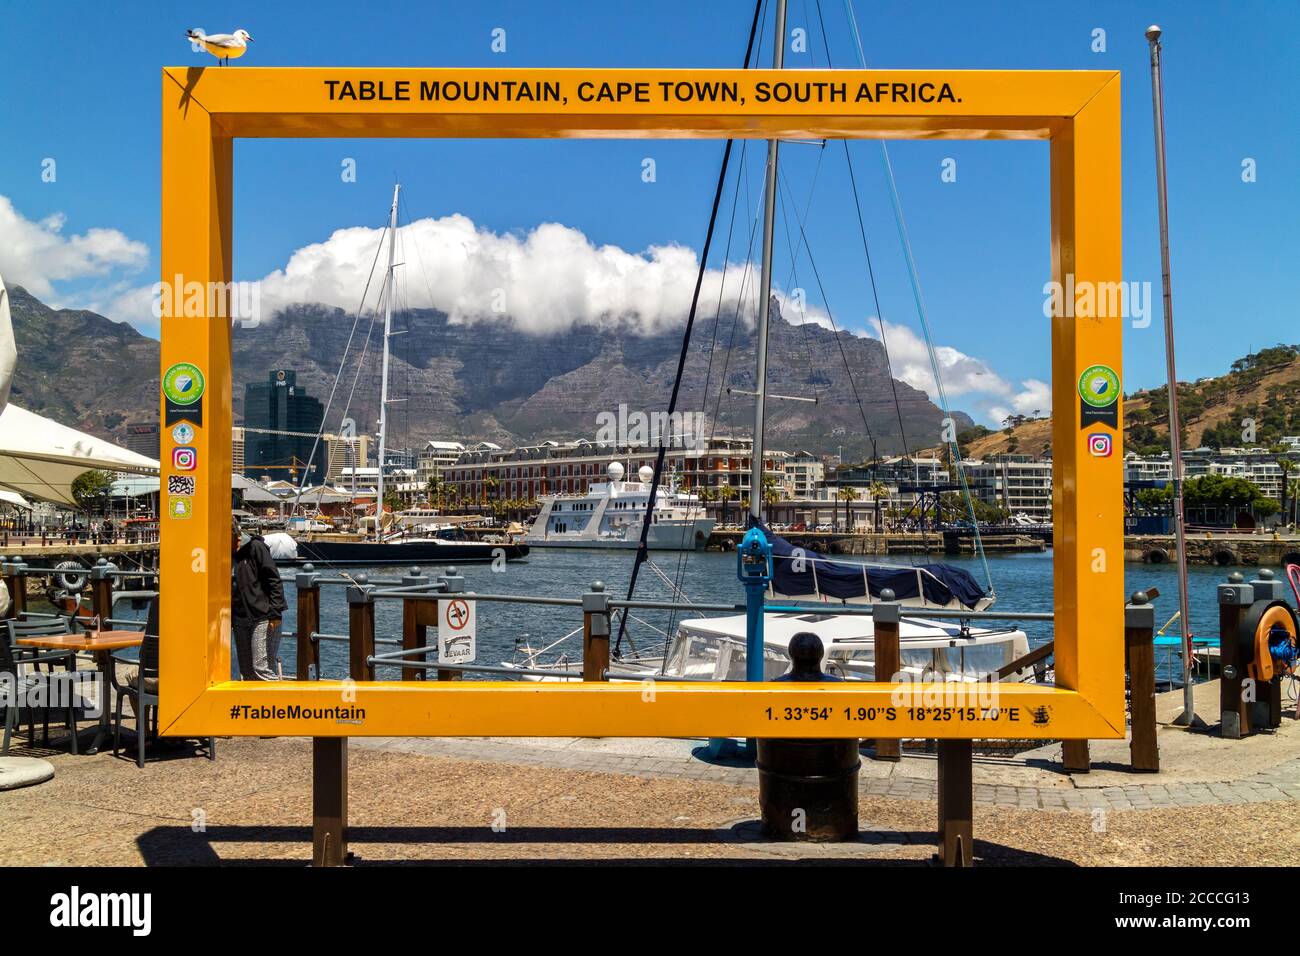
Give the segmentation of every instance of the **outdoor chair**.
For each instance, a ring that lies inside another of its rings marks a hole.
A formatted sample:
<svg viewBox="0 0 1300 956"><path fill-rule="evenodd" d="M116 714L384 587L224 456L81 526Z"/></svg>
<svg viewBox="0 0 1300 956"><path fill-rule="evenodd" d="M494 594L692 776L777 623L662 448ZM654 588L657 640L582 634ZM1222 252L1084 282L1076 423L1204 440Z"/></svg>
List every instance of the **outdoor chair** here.
<svg viewBox="0 0 1300 956"><path fill-rule="evenodd" d="M111 655L112 662L138 665L135 674L123 683L118 679L116 666L110 669L113 687L118 691L114 712L114 754L119 753L123 718L123 699L129 697L136 720L137 754L136 761L140 769L144 767L145 743L151 727L156 738L159 697L159 621L158 600L151 602L137 661L118 653ZM209 737L207 741L208 758L215 761L215 738Z"/></svg>
<svg viewBox="0 0 1300 956"><path fill-rule="evenodd" d="M15 657L38 653L42 655L52 655L68 659L68 669L75 669L75 653L71 651L47 651L13 644L18 640L23 638L64 635L70 633L67 618L51 619L28 619L20 620L15 618L4 621L9 642L13 647Z"/></svg>
<svg viewBox="0 0 1300 956"><path fill-rule="evenodd" d="M78 749L76 708L71 686L75 680L75 655L69 651L48 651L14 645L14 638L67 633L66 628L59 623L40 623L11 620L6 622L6 632L0 639L0 679L4 680L14 698L3 700L5 719L0 755L7 754L13 733L19 722L20 699L39 694L48 702L62 699L65 725L69 731L71 752L77 755ZM43 742L49 744L49 705L43 709ZM28 706L28 743L34 742L35 735L33 708ZM64 664L68 669L60 672L53 669L53 664ZM43 663L49 668L46 672L39 669Z"/></svg>

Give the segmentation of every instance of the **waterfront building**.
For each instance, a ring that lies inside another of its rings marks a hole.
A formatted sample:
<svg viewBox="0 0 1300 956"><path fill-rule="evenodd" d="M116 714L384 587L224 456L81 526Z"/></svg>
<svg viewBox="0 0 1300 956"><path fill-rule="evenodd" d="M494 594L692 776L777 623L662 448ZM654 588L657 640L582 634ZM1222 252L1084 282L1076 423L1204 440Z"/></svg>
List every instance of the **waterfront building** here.
<svg viewBox="0 0 1300 956"><path fill-rule="evenodd" d="M1263 495L1280 501L1282 496L1283 471L1277 460L1279 456L1265 448L1222 448L1217 451L1203 447L1183 452L1184 477L1189 479L1205 475L1218 475L1243 478L1256 484Z"/></svg>
<svg viewBox="0 0 1300 956"><path fill-rule="evenodd" d="M325 434L322 439L326 447L327 465L327 481L331 484L342 484L345 471L369 466L372 457L371 450L373 439L369 434L346 436L334 434Z"/></svg>
<svg viewBox="0 0 1300 956"><path fill-rule="evenodd" d="M465 444L456 441L428 440L418 453L416 463L417 478L427 487L430 481L436 480L441 481L444 475L459 459L466 450Z"/></svg>
<svg viewBox="0 0 1300 956"><path fill-rule="evenodd" d="M1171 458L1167 452L1157 456L1141 456L1133 452L1128 452L1124 458L1124 475L1125 481L1172 480Z"/></svg>
<svg viewBox="0 0 1300 956"><path fill-rule="evenodd" d="M1038 522L1049 524L1052 520L1052 462L1023 455L997 455L987 459L966 461L964 467L971 492L975 499L1004 509L1012 515L1023 514Z"/></svg>
<svg viewBox="0 0 1300 956"><path fill-rule="evenodd" d="M789 455L784 462L784 484L787 496L796 499L809 498L825 479L825 466L820 458L804 450L800 450Z"/></svg>
<svg viewBox="0 0 1300 956"><path fill-rule="evenodd" d="M442 475L462 504L493 500L531 500L549 494L585 494L594 482L605 482L608 465L615 460L622 463L627 474L636 474L643 465L655 465L658 447L615 445L582 439L568 442L546 441L539 444L508 449L489 443L469 446ZM701 443L702 447L668 447L665 459L665 482L696 492L707 488L716 495L723 487L730 488L733 514L738 502L749 495L751 439L721 436ZM780 485L785 476L785 453L769 449L764 464L764 475Z"/></svg>

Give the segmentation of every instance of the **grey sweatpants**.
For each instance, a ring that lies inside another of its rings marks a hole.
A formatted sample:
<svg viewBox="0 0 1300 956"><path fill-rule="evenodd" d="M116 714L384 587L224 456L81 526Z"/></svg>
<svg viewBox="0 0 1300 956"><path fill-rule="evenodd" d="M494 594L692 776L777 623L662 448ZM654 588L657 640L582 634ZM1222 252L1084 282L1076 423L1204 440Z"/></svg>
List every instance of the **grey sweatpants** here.
<svg viewBox="0 0 1300 956"><path fill-rule="evenodd" d="M272 628L268 621L255 622L245 619L236 618L233 622L233 628L240 674L242 680L273 681L279 680L278 655L280 632L278 627Z"/></svg>

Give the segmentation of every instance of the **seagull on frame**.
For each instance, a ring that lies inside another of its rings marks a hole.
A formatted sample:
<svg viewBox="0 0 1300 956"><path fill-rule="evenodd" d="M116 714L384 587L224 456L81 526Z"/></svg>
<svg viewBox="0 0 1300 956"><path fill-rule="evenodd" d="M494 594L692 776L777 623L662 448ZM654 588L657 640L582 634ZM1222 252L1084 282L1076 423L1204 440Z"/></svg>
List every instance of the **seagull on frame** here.
<svg viewBox="0 0 1300 956"><path fill-rule="evenodd" d="M220 65L225 65L230 59L242 56L253 39L245 29L238 29L232 34L221 34L207 35L201 28L187 30L186 37L196 48L200 46L218 59Z"/></svg>

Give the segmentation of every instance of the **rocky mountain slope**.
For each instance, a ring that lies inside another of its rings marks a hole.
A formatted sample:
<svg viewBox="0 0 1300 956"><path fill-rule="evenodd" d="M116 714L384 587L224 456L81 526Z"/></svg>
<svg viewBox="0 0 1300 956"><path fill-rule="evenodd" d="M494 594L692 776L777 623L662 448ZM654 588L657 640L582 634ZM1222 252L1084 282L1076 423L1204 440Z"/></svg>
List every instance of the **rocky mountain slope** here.
<svg viewBox="0 0 1300 956"><path fill-rule="evenodd" d="M666 408L681 344L680 330L645 337L629 330L578 327L542 337L521 332L507 319L453 325L441 312L415 311L397 318L392 346L391 396L392 445L400 446L434 436L516 443L595 435L600 412L660 411ZM881 343L812 325L792 326L778 315L773 318L769 357L769 393L817 398L817 403L773 401L769 404L769 440L778 447L863 457L871 453L870 430L882 455L935 443L942 414L923 392L890 378ZM50 309L17 286L10 295L19 356L13 399L32 410L93 433L120 438L127 422L157 419L158 342L92 312ZM244 385L277 368L296 369L299 384L324 401L342 361L353 320L340 310L302 305L256 327L233 329L236 420L240 419ZM690 351L679 410L705 414L717 434L749 435L753 398L727 390L754 390L754 334L744 323L725 316L698 320ZM336 428L350 392L349 414L361 430L372 429L378 411L380 326L361 321L328 424ZM971 420L958 412L959 428Z"/></svg>
<svg viewBox="0 0 1300 956"><path fill-rule="evenodd" d="M1211 447L1274 446L1281 437L1300 434L1300 347L1280 345L1237 359L1226 374L1178 384L1184 448ZM1130 393L1123 403L1125 450L1156 455L1168 449L1167 386ZM1007 453L1041 456L1051 451L1051 419L1029 419L1010 428L992 432L983 429L968 434L962 450L972 458Z"/></svg>

